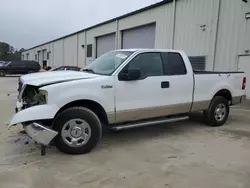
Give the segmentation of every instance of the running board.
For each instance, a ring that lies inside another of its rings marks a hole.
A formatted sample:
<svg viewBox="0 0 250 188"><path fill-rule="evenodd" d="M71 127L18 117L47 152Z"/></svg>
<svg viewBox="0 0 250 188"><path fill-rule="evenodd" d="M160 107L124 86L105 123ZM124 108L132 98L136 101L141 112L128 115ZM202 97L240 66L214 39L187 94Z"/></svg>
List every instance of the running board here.
<svg viewBox="0 0 250 188"><path fill-rule="evenodd" d="M173 117L164 119L152 120L141 122L132 123L128 124L118 125L111 128L113 130L118 131L128 129L139 127L149 126L152 125L157 124L168 123L180 121L187 120L189 119L189 116L183 116L181 117Z"/></svg>

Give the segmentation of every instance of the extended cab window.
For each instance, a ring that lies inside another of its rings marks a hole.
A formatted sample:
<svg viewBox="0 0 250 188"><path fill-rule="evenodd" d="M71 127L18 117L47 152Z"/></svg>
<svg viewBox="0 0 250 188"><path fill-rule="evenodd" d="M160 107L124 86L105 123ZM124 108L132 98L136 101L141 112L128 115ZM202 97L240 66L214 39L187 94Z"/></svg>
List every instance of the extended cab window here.
<svg viewBox="0 0 250 188"><path fill-rule="evenodd" d="M164 74L167 75L185 75L187 73L186 69L185 64L180 54L178 53L168 52L164 52L162 53L161 53L163 61L164 69Z"/></svg>
<svg viewBox="0 0 250 188"><path fill-rule="evenodd" d="M141 73L141 79L143 79L150 76L162 76L163 74L163 67L160 53L156 53L152 52L154 53L146 53L140 54L133 59L126 67L126 69L131 68L136 68L140 69Z"/></svg>

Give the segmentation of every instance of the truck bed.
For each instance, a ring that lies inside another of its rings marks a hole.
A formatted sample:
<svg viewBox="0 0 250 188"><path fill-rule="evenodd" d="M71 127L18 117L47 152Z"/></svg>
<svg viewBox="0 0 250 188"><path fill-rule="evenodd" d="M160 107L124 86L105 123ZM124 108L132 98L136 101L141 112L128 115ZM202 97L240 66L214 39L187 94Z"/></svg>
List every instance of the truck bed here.
<svg viewBox="0 0 250 188"><path fill-rule="evenodd" d="M193 70L194 74L234 74L239 73L243 73L245 72L235 71L228 72L214 71L205 71L197 70Z"/></svg>
<svg viewBox="0 0 250 188"><path fill-rule="evenodd" d="M242 88L242 83L245 76L244 72L231 72L209 71L200 71L194 70L194 89L193 98L194 104L192 110L200 110L205 107L206 108L208 108L209 103L212 99L216 93L222 90L226 90L230 92L232 98L232 100L239 99L240 99L240 96L243 96L245 92Z"/></svg>

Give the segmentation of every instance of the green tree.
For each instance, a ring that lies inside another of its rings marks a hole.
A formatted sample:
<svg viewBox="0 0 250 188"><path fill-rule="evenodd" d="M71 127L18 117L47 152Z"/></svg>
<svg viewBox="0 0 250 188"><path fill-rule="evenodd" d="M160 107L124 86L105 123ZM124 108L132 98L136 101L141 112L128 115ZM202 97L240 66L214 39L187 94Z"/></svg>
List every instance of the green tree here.
<svg viewBox="0 0 250 188"><path fill-rule="evenodd" d="M22 48L19 50L15 50L15 48L7 43L3 42L0 42L0 60L5 61L17 60L21 60L21 54L24 50L24 48Z"/></svg>

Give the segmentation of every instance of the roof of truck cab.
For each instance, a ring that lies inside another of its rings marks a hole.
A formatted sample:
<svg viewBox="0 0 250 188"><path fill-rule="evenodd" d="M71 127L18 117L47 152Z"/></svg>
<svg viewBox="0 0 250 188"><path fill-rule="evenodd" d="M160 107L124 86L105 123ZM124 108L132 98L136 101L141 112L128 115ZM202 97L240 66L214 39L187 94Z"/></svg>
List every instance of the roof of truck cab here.
<svg viewBox="0 0 250 188"><path fill-rule="evenodd" d="M133 49L135 48L131 49L124 49L114 50L117 51L127 51L131 52L144 51L160 52L179 52L177 53L183 52L181 50L167 49L155 49L145 48L141 48Z"/></svg>
<svg viewBox="0 0 250 188"><path fill-rule="evenodd" d="M113 51L125 51L134 52L138 50L139 49L118 49Z"/></svg>

